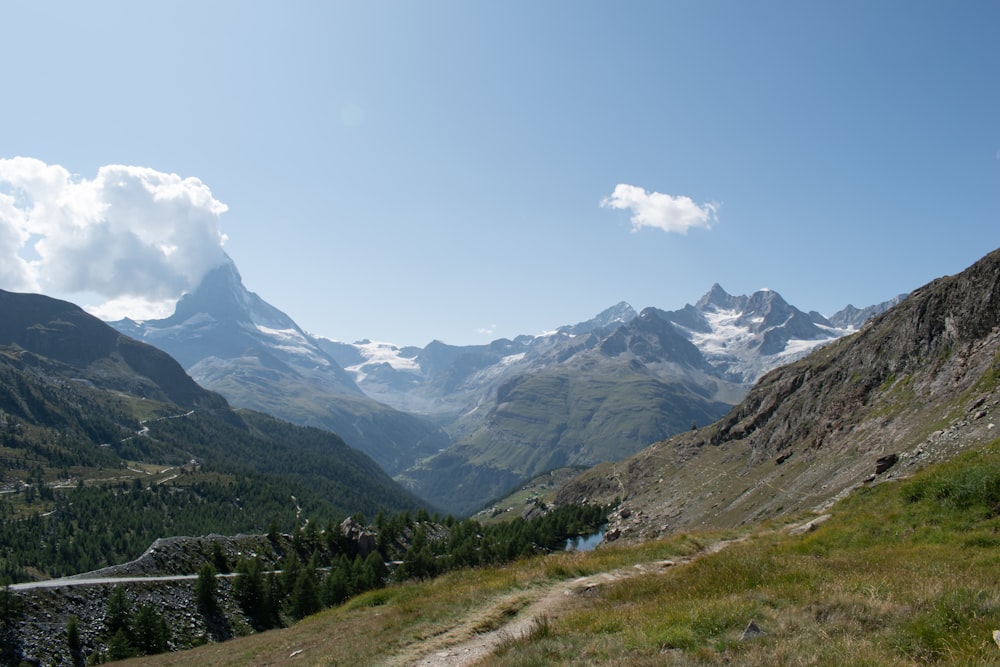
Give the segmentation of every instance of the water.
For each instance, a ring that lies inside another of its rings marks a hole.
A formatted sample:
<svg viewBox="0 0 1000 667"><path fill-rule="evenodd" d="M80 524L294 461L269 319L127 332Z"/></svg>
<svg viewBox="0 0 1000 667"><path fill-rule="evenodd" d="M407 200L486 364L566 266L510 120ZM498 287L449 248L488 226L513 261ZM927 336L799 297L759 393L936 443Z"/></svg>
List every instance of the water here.
<svg viewBox="0 0 1000 667"><path fill-rule="evenodd" d="M603 539L604 531L603 525L598 531L592 534L584 536L578 536L574 538L568 538L564 549L567 551L589 551L594 550Z"/></svg>

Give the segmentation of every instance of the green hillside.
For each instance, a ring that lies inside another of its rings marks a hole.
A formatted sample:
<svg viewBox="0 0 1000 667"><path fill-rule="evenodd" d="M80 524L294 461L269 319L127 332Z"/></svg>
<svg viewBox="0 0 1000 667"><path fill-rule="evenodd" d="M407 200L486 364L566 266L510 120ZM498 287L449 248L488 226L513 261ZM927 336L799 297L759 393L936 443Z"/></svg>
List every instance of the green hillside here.
<svg viewBox="0 0 1000 667"><path fill-rule="evenodd" d="M296 426L260 413L232 410L222 397L198 387L167 354L119 334L72 304L40 296L0 292L0 305L6 317L0 331L0 508L0 576L20 580L79 572L135 558L156 538L182 534L265 532L271 527L290 532L304 517L325 524L353 514L418 510L423 504L397 484L369 458L326 430Z"/></svg>
<svg viewBox="0 0 1000 667"><path fill-rule="evenodd" d="M1000 595L996 586L1000 552L1000 439L981 448L929 468L904 481L865 487L832 507L827 521L815 521L811 530L792 530L816 515L728 532L690 532L636 545L610 545L593 552L526 558L511 566L457 571L432 580L395 585L309 618L291 628L177 654L140 660L139 665L229 665L278 663L296 651L307 664L324 665L466 664L506 666L545 665L861 665L996 664L1000 653L991 633L1000 627ZM478 650L480 659L461 664L457 658Z"/></svg>
<svg viewBox="0 0 1000 667"><path fill-rule="evenodd" d="M567 364L520 376L497 389L496 403L480 427L448 449L416 465L396 477L443 507L453 508L460 515L480 510L485 500L501 496L520 483L546 471L570 465L593 465L599 462L620 460L635 453L636 449L692 427L711 423L726 413L731 405L714 399L706 389L684 381L665 382L640 369L599 363L579 366Z"/></svg>

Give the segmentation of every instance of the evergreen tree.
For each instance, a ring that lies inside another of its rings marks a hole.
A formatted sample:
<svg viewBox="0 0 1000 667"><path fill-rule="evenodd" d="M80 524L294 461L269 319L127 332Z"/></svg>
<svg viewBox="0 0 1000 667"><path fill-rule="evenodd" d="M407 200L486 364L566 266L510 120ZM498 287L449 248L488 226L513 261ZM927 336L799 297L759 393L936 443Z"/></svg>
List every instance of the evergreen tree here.
<svg viewBox="0 0 1000 667"><path fill-rule="evenodd" d="M67 624L67 645L72 663L76 667L80 667L84 664L83 653L83 648L80 631L79 618L75 615L71 615Z"/></svg>
<svg viewBox="0 0 1000 667"><path fill-rule="evenodd" d="M290 614L294 619L298 620L322 610L322 603L315 569L306 566L299 571L290 599Z"/></svg>
<svg viewBox="0 0 1000 667"><path fill-rule="evenodd" d="M281 581L285 597L291 595L293 589L298 578L299 573L302 567L301 563L296 553L293 550L285 559L281 576Z"/></svg>
<svg viewBox="0 0 1000 667"><path fill-rule="evenodd" d="M151 655L166 652L170 636L169 628L163 616L157 612L153 604L143 604L136 615L132 634L135 647L140 653Z"/></svg>
<svg viewBox="0 0 1000 667"><path fill-rule="evenodd" d="M218 609L216 596L218 585L215 568L210 563L205 563L199 571L195 586L195 596L198 607L201 612L206 615L215 613Z"/></svg>
<svg viewBox="0 0 1000 667"><path fill-rule="evenodd" d="M128 632L129 618L131 614L129 605L125 597L123 588L120 586L115 586L112 590L106 605L104 625L104 632L106 637L112 637L120 631Z"/></svg>
<svg viewBox="0 0 1000 667"><path fill-rule="evenodd" d="M382 587L389 575L389 571L381 554L377 551L372 551L364 561L363 573L364 585L366 590L370 590Z"/></svg>
<svg viewBox="0 0 1000 667"><path fill-rule="evenodd" d="M436 573L435 561L424 527L419 525L414 534L410 546L404 556L402 564L397 571L397 579L402 580L417 578L426 578L432 576Z"/></svg>
<svg viewBox="0 0 1000 667"><path fill-rule="evenodd" d="M261 563L258 557L250 560L241 559L237 565L237 572L239 576L233 581L233 593L242 610L246 613L255 629L259 631L271 627L271 616L268 597L268 588L265 581Z"/></svg>
<svg viewBox="0 0 1000 667"><path fill-rule="evenodd" d="M132 642L126 629L123 628L116 631L108 641L107 648L107 656L109 660L114 661L136 656L137 651Z"/></svg>
<svg viewBox="0 0 1000 667"><path fill-rule="evenodd" d="M349 590L347 568L341 566L339 567L334 567L324 580L322 590L322 599L325 606L333 606L341 604L349 598Z"/></svg>
<svg viewBox="0 0 1000 667"><path fill-rule="evenodd" d="M212 543L212 563L217 572L224 573L229 573L230 569L228 561L219 542L214 540Z"/></svg>

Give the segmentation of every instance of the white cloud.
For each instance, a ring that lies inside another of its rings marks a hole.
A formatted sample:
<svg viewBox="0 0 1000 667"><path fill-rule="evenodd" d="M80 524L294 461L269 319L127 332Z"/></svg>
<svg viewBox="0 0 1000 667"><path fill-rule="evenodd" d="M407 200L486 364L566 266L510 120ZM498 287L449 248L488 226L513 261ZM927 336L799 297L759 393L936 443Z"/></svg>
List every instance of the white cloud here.
<svg viewBox="0 0 1000 667"><path fill-rule="evenodd" d="M709 228L717 219L718 204L711 202L699 205L687 196L676 196L655 192L648 192L641 187L619 183L611 195L601 200L600 204L602 208L630 209L633 231L637 231L644 227L650 227L669 232L686 233L690 228L697 227Z"/></svg>
<svg viewBox="0 0 1000 667"><path fill-rule="evenodd" d="M75 176L60 165L48 165L38 159L18 157L0 161L0 288L37 291L55 295L89 294L106 302L95 309L103 312L116 304L144 312L163 312L163 307L197 285L207 271L225 261L219 220L228 207L213 198L210 189L196 178L185 178L143 167L112 165L101 167L93 180Z"/></svg>

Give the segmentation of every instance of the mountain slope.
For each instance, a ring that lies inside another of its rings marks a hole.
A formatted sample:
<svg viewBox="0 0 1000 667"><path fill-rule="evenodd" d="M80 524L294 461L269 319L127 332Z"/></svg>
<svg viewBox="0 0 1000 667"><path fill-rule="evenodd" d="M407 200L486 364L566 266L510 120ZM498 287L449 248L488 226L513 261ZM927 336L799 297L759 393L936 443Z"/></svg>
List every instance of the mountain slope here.
<svg viewBox="0 0 1000 667"><path fill-rule="evenodd" d="M526 479L553 468L620 459L661 438L719 418L741 394L741 388L716 377L697 349L651 308L624 325L591 329L580 335L557 334L532 343L519 361L510 363L477 407L454 422L464 429L451 448L406 470L400 477L429 498L460 513L469 513Z"/></svg>
<svg viewBox="0 0 1000 667"><path fill-rule="evenodd" d="M660 439L718 419L746 394L747 382L769 369L793 360L851 331L816 322L813 317L787 304L776 291L762 290L750 296L730 296L717 284L696 305L672 312L647 307L637 316L625 303L609 309L588 323L562 328L553 334L494 343L490 348L452 352L450 358L434 350L443 367L436 377L421 385L424 352L409 350L406 371L400 371L383 361L382 372L398 377L405 372L411 380L404 388L411 396L428 389L440 391L442 378L451 379L448 388L461 387L467 400L475 400L447 425L457 440L452 447L408 469L398 476L431 500L460 513L472 511L484 502L484 491L498 497L523 480L555 467L619 460ZM360 385L367 390L370 385L366 377Z"/></svg>
<svg viewBox="0 0 1000 667"><path fill-rule="evenodd" d="M0 524L0 576L28 577L27 572L64 574L109 564L109 558L135 558L154 538L171 536L175 530L209 532L265 531L272 520L286 530L298 525L301 513L314 520L334 520L356 512L418 510L423 504L393 481L373 460L328 431L296 426L265 414L232 410L221 396L198 386L171 357L151 346L128 338L71 304L42 296L0 292L3 323L0 327L0 484L13 494L0 496L0 514L26 519Z"/></svg>
<svg viewBox="0 0 1000 667"><path fill-rule="evenodd" d="M101 388L119 391L152 399L170 401L180 406L215 408L225 407L225 401L215 394L205 391L187 375L176 361L163 352L122 335L71 303L30 294L14 293L0 290L0 345L15 346L11 351L26 364L51 368L62 368L76 380Z"/></svg>
<svg viewBox="0 0 1000 667"><path fill-rule="evenodd" d="M431 502L458 515L470 512L524 480L557 465L590 465L627 456L654 441L721 417L760 374L849 332L791 306L775 292L766 289L749 296L731 296L717 284L693 306L671 312L648 307L640 315L626 303L615 304L590 320L536 336L521 336L477 346L452 346L436 341L423 348L402 348L370 341L348 344L306 334L292 320L245 289L231 262L208 275L196 291L184 297L171 318L150 322L119 321L115 326L175 354L199 383L221 393L235 404L271 413L295 422L334 431L375 458L388 471Z"/></svg>
<svg viewBox="0 0 1000 667"><path fill-rule="evenodd" d="M392 474L419 458L432 454L451 442L446 433L429 421L385 406L364 395L347 373L286 315L246 289L232 261L208 273L197 289L181 298L173 315L165 319L141 322L126 320L112 323L118 330L156 346L176 357L198 383L225 396L234 405L265 412L298 424L323 428L338 434L355 447L368 454Z"/></svg>
<svg viewBox="0 0 1000 667"><path fill-rule="evenodd" d="M820 506L859 483L890 477L997 437L995 422L1000 404L1000 255L996 250L959 275L937 279L869 323L858 333L837 341L792 364L773 370L758 381L743 401L716 424L657 443L621 463L603 465L584 474L561 492L560 503L582 498L625 498L611 530L611 535L637 540L693 526L729 526Z"/></svg>

